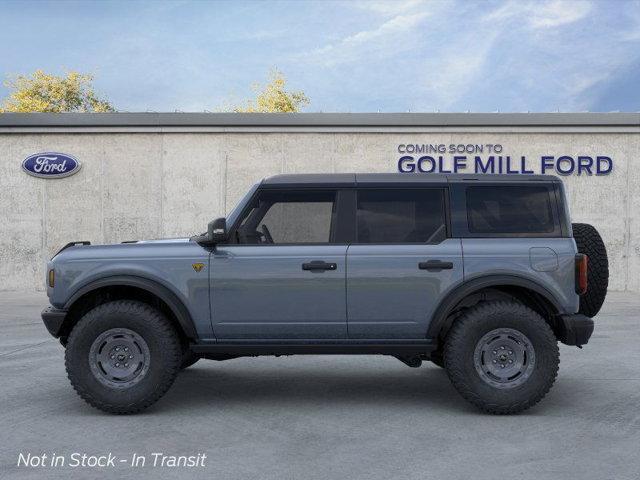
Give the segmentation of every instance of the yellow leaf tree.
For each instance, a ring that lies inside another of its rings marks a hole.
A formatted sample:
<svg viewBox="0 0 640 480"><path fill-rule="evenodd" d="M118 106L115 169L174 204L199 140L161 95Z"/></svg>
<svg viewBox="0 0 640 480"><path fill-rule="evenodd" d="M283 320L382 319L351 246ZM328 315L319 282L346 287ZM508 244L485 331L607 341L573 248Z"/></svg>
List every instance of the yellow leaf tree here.
<svg viewBox="0 0 640 480"><path fill-rule="evenodd" d="M6 81L5 86L12 90L0 111L21 113L28 112L111 112L115 111L112 105L107 101L97 97L92 86L93 76L83 74L73 71L67 72L66 76L59 76L48 74L41 70L36 70L31 76L20 75Z"/></svg>
<svg viewBox="0 0 640 480"><path fill-rule="evenodd" d="M263 88L259 85L255 85L256 99L247 101L246 106L238 107L234 108L233 111L247 113L284 113L299 112L302 107L310 103L303 91L288 91L285 89L286 83L286 79L280 71L274 69L270 74L270 80Z"/></svg>

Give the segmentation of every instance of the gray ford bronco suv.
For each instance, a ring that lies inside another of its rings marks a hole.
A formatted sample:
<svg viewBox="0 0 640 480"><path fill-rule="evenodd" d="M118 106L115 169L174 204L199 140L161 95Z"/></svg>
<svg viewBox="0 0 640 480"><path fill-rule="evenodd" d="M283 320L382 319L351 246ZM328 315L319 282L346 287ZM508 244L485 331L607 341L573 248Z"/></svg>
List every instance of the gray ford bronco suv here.
<svg viewBox="0 0 640 480"><path fill-rule="evenodd" d="M47 265L47 292L52 305L41 313L48 331L66 347L66 367L72 386L90 405L111 413L134 413L149 407L169 389L179 371L202 359L225 360L246 356L306 354L379 354L393 356L413 368L428 360L445 370L461 396L486 412L501 414L520 412L541 400L555 381L559 364L558 342L581 347L588 342L609 281L606 251L598 232L588 224L571 224L563 184L554 176L356 174L276 175L253 186L229 216L212 221L204 234L182 239L125 242L117 245L91 245L87 242L70 242Z"/></svg>

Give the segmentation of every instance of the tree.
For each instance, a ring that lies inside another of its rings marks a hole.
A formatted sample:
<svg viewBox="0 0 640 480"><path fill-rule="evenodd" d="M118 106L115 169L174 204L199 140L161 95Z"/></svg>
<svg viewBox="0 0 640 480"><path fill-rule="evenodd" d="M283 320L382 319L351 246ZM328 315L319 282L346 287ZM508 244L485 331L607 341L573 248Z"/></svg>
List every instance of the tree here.
<svg viewBox="0 0 640 480"><path fill-rule="evenodd" d="M304 106L310 103L303 91L296 91L292 92L285 90L286 83L286 79L282 73L275 68L270 74L270 81L262 88L257 84L253 87L256 93L256 99L247 101L246 106L233 108L233 111L247 113L285 113L298 112Z"/></svg>
<svg viewBox="0 0 640 480"><path fill-rule="evenodd" d="M115 111L112 105L107 101L97 97L92 86L93 76L79 73L74 71L67 72L66 76L59 76L48 74L41 70L37 70L30 76L19 75L5 82L5 86L9 88L11 92L0 111L9 112L111 112Z"/></svg>

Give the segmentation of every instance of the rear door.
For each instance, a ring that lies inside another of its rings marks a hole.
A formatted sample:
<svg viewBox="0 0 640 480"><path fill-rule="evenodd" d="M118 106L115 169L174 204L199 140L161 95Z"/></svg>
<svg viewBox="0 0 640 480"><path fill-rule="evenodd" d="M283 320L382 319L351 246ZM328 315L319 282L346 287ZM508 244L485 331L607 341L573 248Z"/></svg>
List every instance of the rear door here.
<svg viewBox="0 0 640 480"><path fill-rule="evenodd" d="M349 246L347 254L347 301L348 337L355 339L416 339L425 338L430 319L444 292L463 280L462 252L460 239L449 238L449 225L447 215L447 189L443 187L431 187L404 188L358 188L357 193L357 225L356 242Z"/></svg>

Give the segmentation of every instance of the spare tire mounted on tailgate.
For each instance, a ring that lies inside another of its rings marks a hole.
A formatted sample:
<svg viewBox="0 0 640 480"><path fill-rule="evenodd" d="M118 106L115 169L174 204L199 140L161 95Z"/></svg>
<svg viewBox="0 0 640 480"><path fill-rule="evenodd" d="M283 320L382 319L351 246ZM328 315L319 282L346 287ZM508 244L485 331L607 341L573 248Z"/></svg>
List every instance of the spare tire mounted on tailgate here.
<svg viewBox="0 0 640 480"><path fill-rule="evenodd" d="M600 310L605 299L608 286L609 272L606 248L602 239L597 230L592 226L588 224L578 223L572 223L573 235L579 252L588 256L587 272L588 284L586 293L580 297L580 305L579 312L589 317L594 317Z"/></svg>

